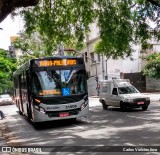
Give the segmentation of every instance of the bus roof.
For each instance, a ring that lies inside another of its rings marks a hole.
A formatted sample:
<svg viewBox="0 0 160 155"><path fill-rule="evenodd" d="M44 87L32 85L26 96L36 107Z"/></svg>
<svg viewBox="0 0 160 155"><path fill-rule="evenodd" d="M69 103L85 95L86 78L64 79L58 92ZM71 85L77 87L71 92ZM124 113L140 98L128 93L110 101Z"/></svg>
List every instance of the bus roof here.
<svg viewBox="0 0 160 155"><path fill-rule="evenodd" d="M59 60L64 59L84 59L82 57L72 56L53 56L51 57L52 56L49 57L37 58L29 60L24 64L19 67L13 74L13 76L14 76L21 73L24 69L25 69L25 70L29 68L31 63L34 62L39 61L43 60L41 61L48 60L53 60L51 59L55 60L58 59L56 60L61 59Z"/></svg>
<svg viewBox="0 0 160 155"><path fill-rule="evenodd" d="M57 58L61 59L74 58L81 58L83 57L71 56L49 56L51 57L46 57L40 58L30 59L33 60L42 60L53 59L57 59L55 58L59 59Z"/></svg>

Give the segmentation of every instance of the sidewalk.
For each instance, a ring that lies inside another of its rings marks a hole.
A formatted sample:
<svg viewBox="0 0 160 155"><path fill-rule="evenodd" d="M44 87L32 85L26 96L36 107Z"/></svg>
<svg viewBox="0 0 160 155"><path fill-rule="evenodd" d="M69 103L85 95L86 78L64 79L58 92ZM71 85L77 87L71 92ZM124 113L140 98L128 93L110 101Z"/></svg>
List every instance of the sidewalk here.
<svg viewBox="0 0 160 155"><path fill-rule="evenodd" d="M0 146L7 146L7 143L4 136L5 124L5 118L4 120L0 120ZM0 149L0 154L6 155L10 155L10 153L3 153L5 152L2 153Z"/></svg>

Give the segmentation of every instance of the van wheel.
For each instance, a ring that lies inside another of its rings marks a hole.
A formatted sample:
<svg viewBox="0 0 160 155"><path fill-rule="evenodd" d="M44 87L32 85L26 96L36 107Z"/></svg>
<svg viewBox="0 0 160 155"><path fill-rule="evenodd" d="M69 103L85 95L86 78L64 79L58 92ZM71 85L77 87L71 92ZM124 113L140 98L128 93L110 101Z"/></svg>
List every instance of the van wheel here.
<svg viewBox="0 0 160 155"><path fill-rule="evenodd" d="M148 109L148 106L142 106L142 110L144 111Z"/></svg>
<svg viewBox="0 0 160 155"><path fill-rule="evenodd" d="M106 110L108 109L108 104L107 106L104 100L102 102L103 109Z"/></svg>
<svg viewBox="0 0 160 155"><path fill-rule="evenodd" d="M127 108L124 102L120 102L120 106L121 110L125 112L127 109Z"/></svg>

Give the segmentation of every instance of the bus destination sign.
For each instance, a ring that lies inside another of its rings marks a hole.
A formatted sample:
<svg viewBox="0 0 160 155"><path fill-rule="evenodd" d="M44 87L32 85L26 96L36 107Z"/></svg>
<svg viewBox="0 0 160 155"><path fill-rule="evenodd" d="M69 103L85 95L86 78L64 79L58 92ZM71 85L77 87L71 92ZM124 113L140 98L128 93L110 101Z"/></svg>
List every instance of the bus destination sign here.
<svg viewBox="0 0 160 155"><path fill-rule="evenodd" d="M77 60L75 59L64 59L60 60L42 60L38 61L38 64L37 62L38 67L44 67L59 66L72 66L77 64Z"/></svg>

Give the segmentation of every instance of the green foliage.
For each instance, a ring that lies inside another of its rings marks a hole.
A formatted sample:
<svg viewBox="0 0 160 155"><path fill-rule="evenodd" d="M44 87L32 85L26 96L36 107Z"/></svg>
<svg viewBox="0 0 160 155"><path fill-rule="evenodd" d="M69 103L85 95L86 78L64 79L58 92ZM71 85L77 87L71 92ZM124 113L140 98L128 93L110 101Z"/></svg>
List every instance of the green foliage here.
<svg viewBox="0 0 160 155"><path fill-rule="evenodd" d="M70 47L78 49L79 49L83 47L84 34L84 30L85 32L89 30L88 25L92 22L94 14L93 9L93 5L92 0L60 0L62 1L57 0L51 1L53 0L40 0L40 3L36 7L25 10L22 11L22 15L24 16L26 32L29 36L33 34L33 32L35 32L40 36L43 41L44 48L46 53L49 55L56 49L58 44L62 41L66 48Z"/></svg>
<svg viewBox="0 0 160 155"><path fill-rule="evenodd" d="M148 41L151 37L151 35L158 37L160 36L157 27L153 29L148 25L146 20L149 19L154 22L158 19L156 15L157 11L158 8L147 1L145 0L127 0L123 1L111 0L108 1L104 0L96 0L98 7L97 11L97 15L98 25L100 29L100 39L101 39L97 44L95 50L96 52L101 53L102 53L108 57L111 57L115 59L121 57L123 58L125 56L130 56L133 51L132 45L135 44L141 44L144 51L148 46ZM151 34L151 31L155 33Z"/></svg>
<svg viewBox="0 0 160 155"><path fill-rule="evenodd" d="M97 43L95 51L104 55L115 59L121 57L130 56L133 51L132 44L141 44L144 51L148 46L148 41L152 35L160 39L159 29L158 25L154 28L151 27L147 20L152 20L150 21L156 22L158 17L157 14L158 6L152 4L146 0L53 0L40 0L40 3L36 7L24 9L21 13L23 15L25 23L25 33L28 37L33 38L33 34L36 34L40 40L40 44L38 44L38 48L32 45L36 50L27 45L24 45L34 52L39 48L39 51L43 51L45 55L51 55L57 49L57 45L62 42L65 48L74 48L78 50L82 48L84 43L84 35L89 32L89 24L96 21L100 30L100 41ZM27 44L33 44L28 41ZM35 40L31 38L32 42Z"/></svg>
<svg viewBox="0 0 160 155"><path fill-rule="evenodd" d="M16 63L15 59L11 58L10 59L7 55L7 52L5 50L1 49L0 50L0 93L4 92L5 90L9 90L13 88L13 73L16 69Z"/></svg>
<svg viewBox="0 0 160 155"><path fill-rule="evenodd" d="M149 77L153 78L160 79L160 53L154 53L148 56L144 57L144 61L145 59L147 63L146 64L143 70L143 74Z"/></svg>
<svg viewBox="0 0 160 155"><path fill-rule="evenodd" d="M43 57L48 55L45 49L45 45L43 41L44 40L40 40L42 39L36 35L38 34L34 35L30 35L30 36L25 33L21 33L21 37L20 37L13 42L15 43L13 43L16 50L19 50L20 49L23 55L22 55L21 59L18 60L18 65L21 65L28 60L35 58L38 58Z"/></svg>

